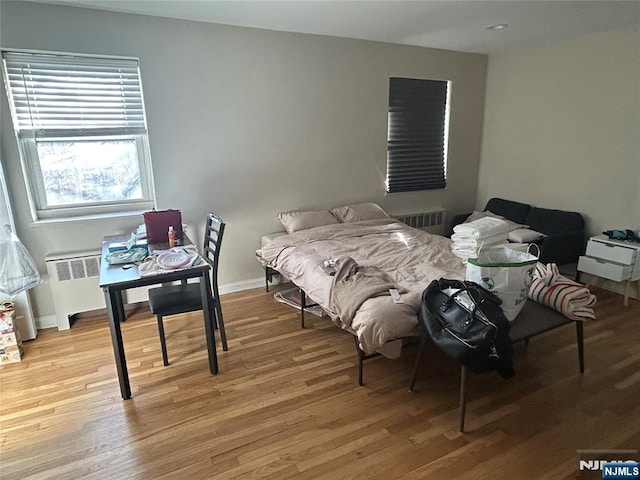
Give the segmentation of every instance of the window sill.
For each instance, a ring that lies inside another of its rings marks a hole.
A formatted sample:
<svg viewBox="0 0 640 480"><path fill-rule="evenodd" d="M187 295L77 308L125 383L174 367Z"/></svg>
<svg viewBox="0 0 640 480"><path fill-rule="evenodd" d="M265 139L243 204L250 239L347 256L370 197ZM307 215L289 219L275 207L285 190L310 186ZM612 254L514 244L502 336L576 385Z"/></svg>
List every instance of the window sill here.
<svg viewBox="0 0 640 480"><path fill-rule="evenodd" d="M39 219L32 222L30 226L37 227L75 223L79 223L89 221L97 221L108 220L116 218L137 217L142 224L142 216L144 212L148 211L148 209L143 210L127 211L84 215L78 216L53 218Z"/></svg>

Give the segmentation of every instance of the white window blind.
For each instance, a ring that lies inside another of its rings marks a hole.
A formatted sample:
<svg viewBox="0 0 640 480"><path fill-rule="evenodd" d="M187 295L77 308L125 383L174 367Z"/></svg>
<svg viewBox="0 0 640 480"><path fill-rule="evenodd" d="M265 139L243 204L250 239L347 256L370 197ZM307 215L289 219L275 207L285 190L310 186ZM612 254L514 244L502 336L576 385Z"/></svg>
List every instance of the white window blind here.
<svg viewBox="0 0 640 480"><path fill-rule="evenodd" d="M146 133L138 60L132 59L116 59L15 52L4 52L5 73L11 100L14 124L20 137L46 138L75 136L134 135Z"/></svg>

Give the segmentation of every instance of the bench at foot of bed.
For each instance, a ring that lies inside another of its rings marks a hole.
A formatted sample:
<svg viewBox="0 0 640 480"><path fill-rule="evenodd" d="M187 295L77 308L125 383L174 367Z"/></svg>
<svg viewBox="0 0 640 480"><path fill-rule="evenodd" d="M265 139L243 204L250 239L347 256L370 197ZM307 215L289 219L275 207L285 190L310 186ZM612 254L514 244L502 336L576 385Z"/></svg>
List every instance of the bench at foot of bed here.
<svg viewBox="0 0 640 480"><path fill-rule="evenodd" d="M575 323L576 329L576 341L580 374L584 373L584 329L582 321L568 319L558 312L533 301L528 301L520 314L511 324L510 337L512 343L524 342L527 347L530 338L569 324ZM466 398L467 368L462 364L461 369L459 409L459 431L464 433L464 428L466 409ZM423 335L416 358L411 378L409 390L413 392L421 360L426 344L431 341L427 335Z"/></svg>

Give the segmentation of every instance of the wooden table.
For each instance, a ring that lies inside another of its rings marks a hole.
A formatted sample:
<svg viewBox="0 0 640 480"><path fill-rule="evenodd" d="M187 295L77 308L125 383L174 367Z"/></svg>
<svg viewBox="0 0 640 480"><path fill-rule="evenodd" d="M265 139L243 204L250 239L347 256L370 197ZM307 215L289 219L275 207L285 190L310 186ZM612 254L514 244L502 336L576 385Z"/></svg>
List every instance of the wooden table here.
<svg viewBox="0 0 640 480"><path fill-rule="evenodd" d="M209 362L209 367L211 374L217 374L218 370L213 317L211 313L213 305L209 272L210 266L206 263L194 267L148 276L140 276L137 266L132 264L122 265L109 265L107 261L108 247L110 243L128 241L128 235L110 235L103 238L99 283L104 293L116 365L122 398L126 400L131 398L131 392L120 323L125 320L122 292L132 288L185 280L192 278L198 278L200 282ZM149 249L167 249L168 245L149 245ZM185 243L190 243L186 236Z"/></svg>

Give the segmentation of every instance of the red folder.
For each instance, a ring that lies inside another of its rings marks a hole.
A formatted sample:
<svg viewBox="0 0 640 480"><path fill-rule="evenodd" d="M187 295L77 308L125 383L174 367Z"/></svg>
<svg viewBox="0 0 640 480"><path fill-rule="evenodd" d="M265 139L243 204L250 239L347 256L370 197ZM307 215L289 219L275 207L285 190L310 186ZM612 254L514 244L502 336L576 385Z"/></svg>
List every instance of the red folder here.
<svg viewBox="0 0 640 480"><path fill-rule="evenodd" d="M180 210L167 209L169 210L154 210L143 213L144 222L146 228L147 240L149 244L156 243L168 243L168 230L171 225L175 233L175 240L183 240L182 220Z"/></svg>

